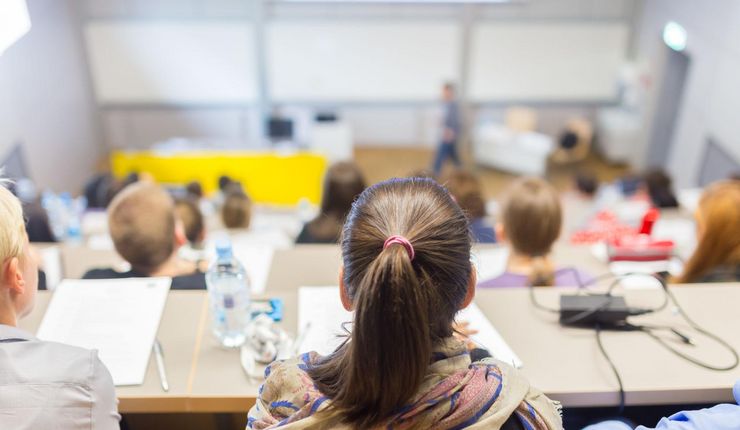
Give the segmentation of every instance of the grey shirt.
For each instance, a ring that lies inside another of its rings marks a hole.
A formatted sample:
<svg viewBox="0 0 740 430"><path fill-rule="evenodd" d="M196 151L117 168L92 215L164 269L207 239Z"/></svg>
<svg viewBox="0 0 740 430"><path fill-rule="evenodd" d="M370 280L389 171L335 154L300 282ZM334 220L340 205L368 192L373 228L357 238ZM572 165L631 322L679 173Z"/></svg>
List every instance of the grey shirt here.
<svg viewBox="0 0 740 430"><path fill-rule="evenodd" d="M27 332L12 326L0 325L0 429L26 430L47 429L69 430L76 429L119 429L120 416L117 411L117 403L113 382L109 372L97 356L97 352L63 344L38 340Z"/></svg>
<svg viewBox="0 0 740 430"><path fill-rule="evenodd" d="M443 124L444 128L451 129L454 133L455 137L455 141L458 139L460 132L461 125L460 122L458 102L454 101L449 101L444 103L444 111Z"/></svg>

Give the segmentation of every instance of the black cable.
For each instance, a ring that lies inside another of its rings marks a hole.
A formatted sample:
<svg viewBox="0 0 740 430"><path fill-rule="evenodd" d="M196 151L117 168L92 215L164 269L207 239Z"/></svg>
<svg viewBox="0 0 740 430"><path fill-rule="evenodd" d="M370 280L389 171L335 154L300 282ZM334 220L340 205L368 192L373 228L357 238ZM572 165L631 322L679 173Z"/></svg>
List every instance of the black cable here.
<svg viewBox="0 0 740 430"><path fill-rule="evenodd" d="M721 371L727 371L736 368L740 362L740 356L734 347L717 335L703 328L690 318L668 286L667 284L663 284L665 293L675 305L679 313L691 328L716 342L730 352L733 357L733 361L731 365L721 366L717 366L704 362L678 350L668 344L661 338L656 335L650 327L645 327L641 330L650 336L671 352L680 357L696 365L710 370Z"/></svg>
<svg viewBox="0 0 740 430"><path fill-rule="evenodd" d="M559 313L561 309L552 308L541 304L536 298L534 290L536 288L531 284L527 287L529 288L529 292L530 300L534 307L538 308L538 309L553 313Z"/></svg>
<svg viewBox="0 0 740 430"><path fill-rule="evenodd" d="M622 379L619 372L614 363L611 359L603 345L601 337L601 328L600 324L596 324L595 327L596 338L599 349L601 353L608 363L611 369L617 380L619 388L619 400L618 415L621 415L624 411L626 403L625 398L625 393Z"/></svg>

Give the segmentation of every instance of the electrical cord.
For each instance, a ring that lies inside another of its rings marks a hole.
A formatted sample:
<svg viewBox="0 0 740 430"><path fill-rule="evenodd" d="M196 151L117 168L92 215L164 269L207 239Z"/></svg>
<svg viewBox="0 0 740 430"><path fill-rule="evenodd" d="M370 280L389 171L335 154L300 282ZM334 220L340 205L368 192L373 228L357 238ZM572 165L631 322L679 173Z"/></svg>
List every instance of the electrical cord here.
<svg viewBox="0 0 740 430"><path fill-rule="evenodd" d="M626 403L625 398L625 394L623 382L619 372L617 368L604 347L602 342L601 333L601 325L596 323L595 327L595 331L597 344L602 355L605 358L617 380L619 389L619 401L618 414L621 415L624 411Z"/></svg>
<svg viewBox="0 0 740 430"><path fill-rule="evenodd" d="M627 323L604 326L598 323L594 326L598 346L601 353L608 363L618 382L620 399L618 413L622 414L626 406L624 388L620 373L603 345L601 334L603 329L622 331L640 331L651 337L662 346L677 356L691 363L706 369L717 371L727 371L736 368L740 363L740 355L734 347L717 335L701 327L690 317L670 289L665 279L654 274L638 273L629 273L621 275L603 274L586 282L582 281L577 270L571 268L579 285L579 292L588 289L587 287L599 281L612 278L614 279L607 289L606 293L601 293L607 300L568 319L560 322L564 324L573 324L585 319L610 305L612 292L622 279L635 276L645 276L654 278L660 283L664 298L662 303L654 308L631 308L630 316L635 316L653 313L663 310L672 302L681 316L693 330L713 340L730 352L733 357L732 364L719 366L704 362L677 349L655 333L659 330L669 330L685 344L694 344L690 338L673 327L665 326L637 325ZM543 305L536 298L534 285L529 285L529 292L530 300L535 308L552 313L559 313L561 310ZM586 291L587 294L597 294Z"/></svg>
<svg viewBox="0 0 740 430"><path fill-rule="evenodd" d="M640 327L642 331L650 336L672 353L696 365L710 370L721 371L727 371L736 368L740 363L740 356L735 348L722 338L698 325L687 313L668 286L663 283L665 293L674 304L678 312L693 330L713 340L729 352L733 358L732 364L723 366L718 366L707 363L678 350L667 343L661 338L656 335L650 327ZM680 336L675 329L670 329Z"/></svg>

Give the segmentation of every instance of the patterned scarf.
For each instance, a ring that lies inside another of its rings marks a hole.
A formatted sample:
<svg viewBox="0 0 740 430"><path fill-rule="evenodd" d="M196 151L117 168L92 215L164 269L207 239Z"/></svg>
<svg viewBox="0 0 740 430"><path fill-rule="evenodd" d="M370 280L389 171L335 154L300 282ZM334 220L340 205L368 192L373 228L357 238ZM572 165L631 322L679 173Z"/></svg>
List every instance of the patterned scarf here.
<svg viewBox="0 0 740 430"><path fill-rule="evenodd" d="M446 340L435 350L435 360L431 365L415 399L386 423L385 429L401 430L414 428L435 429L489 428L498 429L510 416L518 419L526 430L549 430L562 428L558 406L536 390L531 389L511 366L490 359L471 364L467 351L462 343L451 338ZM306 372L307 368L321 358L315 353L307 353L296 359L274 363L266 369L266 380L262 387L255 406L249 413L247 428L257 430L276 428L300 429L317 427L322 419L316 413L325 409L331 402L318 391ZM337 424L324 427L329 428L343 427Z"/></svg>

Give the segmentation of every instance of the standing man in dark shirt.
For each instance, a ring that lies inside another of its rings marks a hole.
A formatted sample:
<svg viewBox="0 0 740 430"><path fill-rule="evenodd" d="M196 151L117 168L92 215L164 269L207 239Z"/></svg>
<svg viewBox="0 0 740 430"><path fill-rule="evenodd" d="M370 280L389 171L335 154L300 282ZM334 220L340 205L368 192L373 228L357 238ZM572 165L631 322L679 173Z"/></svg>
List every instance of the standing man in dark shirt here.
<svg viewBox="0 0 740 430"><path fill-rule="evenodd" d="M444 109L442 125L442 134L435 158L433 168L435 175L439 177L444 162L449 158L458 168L461 164L457 151L457 144L459 137L461 128L458 104L456 100L454 84L448 83L443 86L442 98L444 105Z"/></svg>

